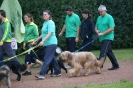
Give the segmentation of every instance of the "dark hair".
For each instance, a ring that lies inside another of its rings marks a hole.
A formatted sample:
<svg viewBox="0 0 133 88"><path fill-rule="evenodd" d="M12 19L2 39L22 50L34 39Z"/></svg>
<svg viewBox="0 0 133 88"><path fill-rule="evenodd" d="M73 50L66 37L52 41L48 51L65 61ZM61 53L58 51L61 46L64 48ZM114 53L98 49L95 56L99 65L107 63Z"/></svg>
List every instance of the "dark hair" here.
<svg viewBox="0 0 133 88"><path fill-rule="evenodd" d="M29 13L24 14L29 17L31 22L34 22L33 16Z"/></svg>
<svg viewBox="0 0 133 88"><path fill-rule="evenodd" d="M88 14L88 17L92 18L92 15L91 15L89 10L88 9L84 9L82 12L82 14Z"/></svg>
<svg viewBox="0 0 133 88"><path fill-rule="evenodd" d="M4 10L0 10L0 12L1 16L6 17L6 12Z"/></svg>
<svg viewBox="0 0 133 88"><path fill-rule="evenodd" d="M46 12L50 15L50 19L49 17L50 21L52 18L52 14L50 10L45 10L42 12Z"/></svg>
<svg viewBox="0 0 133 88"><path fill-rule="evenodd" d="M66 9L66 11L71 11L69 12L73 11L73 8L70 6L68 6Z"/></svg>

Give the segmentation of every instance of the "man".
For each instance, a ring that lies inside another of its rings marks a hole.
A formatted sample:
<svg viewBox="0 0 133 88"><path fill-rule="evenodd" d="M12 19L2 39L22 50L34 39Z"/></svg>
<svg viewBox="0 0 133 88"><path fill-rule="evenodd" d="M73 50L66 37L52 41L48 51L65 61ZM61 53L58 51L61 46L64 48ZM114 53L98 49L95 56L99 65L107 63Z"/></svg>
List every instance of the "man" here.
<svg viewBox="0 0 133 88"><path fill-rule="evenodd" d="M1 40L3 36L3 32L2 25L0 25L0 40ZM0 56L0 61L3 61L3 55Z"/></svg>
<svg viewBox="0 0 133 88"><path fill-rule="evenodd" d="M4 55L3 54L3 49L4 49L8 56L11 57L15 56L15 55L11 47L11 41L12 37L11 34L12 36L11 32L11 28L10 23L6 17L6 12L4 10L0 10L0 19L2 22L1 23L3 31L3 35L1 40L0 41L0 56ZM15 61L19 61L18 60L16 57L11 60Z"/></svg>
<svg viewBox="0 0 133 88"><path fill-rule="evenodd" d="M114 39L114 29L115 25L114 20L112 16L106 12L107 10L105 6L103 5L101 5L98 9L98 10L100 14L100 15L97 19L96 25L95 27L95 31L98 35L99 36L99 40L101 43L101 47L99 59L103 58L106 59L106 55L108 56L112 64L112 68L107 69L110 70L114 70L119 68L119 66L115 57L114 53L112 51L111 43Z"/></svg>
<svg viewBox="0 0 133 88"><path fill-rule="evenodd" d="M77 42L79 41L79 29L80 23L81 25L80 19L78 15L74 13L72 7L71 8L70 6L66 8L66 11L67 15L65 21L65 23L59 35L59 36L63 36L61 35L65 32L63 31L66 31L66 46L68 51L73 52L75 51L76 43Z"/></svg>

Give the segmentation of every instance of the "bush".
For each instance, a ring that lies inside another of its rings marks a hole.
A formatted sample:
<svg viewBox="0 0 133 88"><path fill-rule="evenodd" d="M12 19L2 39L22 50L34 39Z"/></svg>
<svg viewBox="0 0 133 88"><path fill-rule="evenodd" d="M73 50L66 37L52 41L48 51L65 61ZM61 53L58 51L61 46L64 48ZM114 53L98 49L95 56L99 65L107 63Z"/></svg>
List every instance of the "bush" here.
<svg viewBox="0 0 133 88"><path fill-rule="evenodd" d="M82 21L82 18L81 13L83 9L88 8L90 11L93 17L94 23L95 23L97 18L99 14L97 10L97 9L99 6L99 5L103 4L107 7L108 13L112 15L114 17L116 26L115 29L115 39L112 45L113 45L113 48L129 48L133 47L133 35L131 30L133 29L133 10L132 12L133 6L133 1L131 0L17 0L19 1L23 11L23 15L28 12L32 14L33 14L35 22L39 27L40 31L43 23L42 17L42 13L44 9L48 9L51 10L53 17L53 19L56 24L56 28L57 32L56 31L57 37L62 28L66 14L65 12L65 8L70 5L71 6L74 8L74 12L78 14ZM64 50L66 49L65 42L65 38L64 36L60 38L58 36L59 47L60 45L63 49ZM93 44L93 49L99 49L99 42L97 41L96 40ZM77 46L78 50L81 46L81 39ZM1 4L1 0L0 2Z"/></svg>

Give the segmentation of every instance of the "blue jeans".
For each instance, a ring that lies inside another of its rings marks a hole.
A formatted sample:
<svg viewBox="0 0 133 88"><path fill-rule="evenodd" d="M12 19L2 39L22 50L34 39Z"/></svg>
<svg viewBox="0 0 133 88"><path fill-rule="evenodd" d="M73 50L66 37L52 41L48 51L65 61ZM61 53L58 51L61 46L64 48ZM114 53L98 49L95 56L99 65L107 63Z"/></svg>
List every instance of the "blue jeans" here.
<svg viewBox="0 0 133 88"><path fill-rule="evenodd" d="M10 57L16 56L12 48L11 47L11 43L9 42L4 42L2 46L0 46L0 56L4 55L3 54L3 51L5 51L9 58ZM11 60L13 61L17 61L18 63L18 59L19 58L15 57Z"/></svg>
<svg viewBox="0 0 133 88"><path fill-rule="evenodd" d="M57 45L53 44L54 45L49 45L45 47L45 53L44 58L44 62L40 72L41 75L45 75L49 67L50 63L52 63L54 70L54 74L60 74L61 72L57 61L55 57L55 52Z"/></svg>
<svg viewBox="0 0 133 88"><path fill-rule="evenodd" d="M0 61L3 61L3 55L0 56Z"/></svg>

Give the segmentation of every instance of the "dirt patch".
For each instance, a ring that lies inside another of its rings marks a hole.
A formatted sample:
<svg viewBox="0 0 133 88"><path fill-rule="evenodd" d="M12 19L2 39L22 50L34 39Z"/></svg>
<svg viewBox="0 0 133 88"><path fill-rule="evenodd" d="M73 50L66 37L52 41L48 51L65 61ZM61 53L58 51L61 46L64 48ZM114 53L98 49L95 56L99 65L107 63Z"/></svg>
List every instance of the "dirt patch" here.
<svg viewBox="0 0 133 88"><path fill-rule="evenodd" d="M38 80L35 78L35 74L39 72L40 70L40 68L33 68L32 71L32 75L30 76L22 76L22 80L19 82L16 81L15 78L16 80L16 75L12 73L11 72L11 76L12 88L63 88L64 86L68 86L72 88L77 85L81 86L85 86L87 84L102 84L116 82L121 81L119 80L124 79L129 81L133 81L133 59L129 60L125 60L119 61L120 68L116 70L110 71L107 69L110 68L112 66L110 61L106 61L104 65L104 68L102 70L102 74L95 74L93 71L89 76L85 76L81 75L83 76L78 77L68 78L68 77L64 70L62 70L62 76L58 77L50 77L49 73L44 80ZM82 70L81 73L83 74L84 70Z"/></svg>

